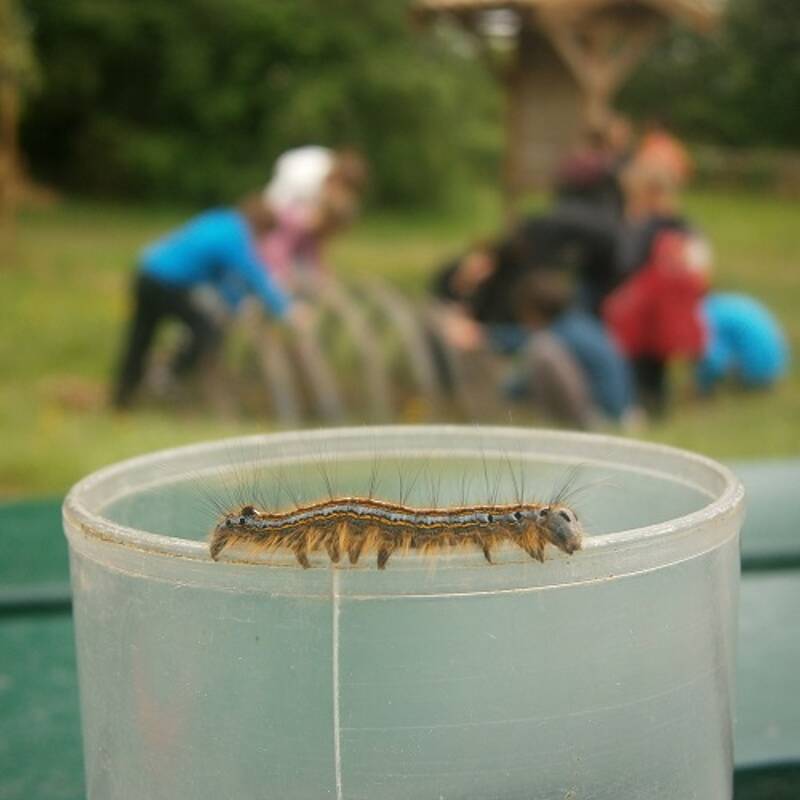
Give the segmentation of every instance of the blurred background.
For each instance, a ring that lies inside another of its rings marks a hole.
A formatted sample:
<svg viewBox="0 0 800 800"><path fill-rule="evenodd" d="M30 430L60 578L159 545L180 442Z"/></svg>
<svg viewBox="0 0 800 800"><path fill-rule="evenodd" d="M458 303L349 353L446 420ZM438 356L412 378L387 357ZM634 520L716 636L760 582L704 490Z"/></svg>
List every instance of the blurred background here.
<svg viewBox="0 0 800 800"><path fill-rule="evenodd" d="M0 496L59 494L88 471L127 455L199 439L304 424L441 419L554 424L619 431L728 458L797 454L800 383L787 358L800 340L798 109L800 105L800 13L794 0L584 2L444 0L351 2L252 0L163 2L3 0L0 4L0 196L2 219L0 262ZM239 198L256 191L269 213L264 229L284 246L292 229L268 193L281 181L281 156L309 145L356 160L353 196L329 192L322 206L333 215L311 231L313 258L292 244L282 273L262 247L267 286L250 284L242 294L263 297L270 287L297 301L270 316L248 300L228 307L193 281L191 302L207 328L186 328L169 304L147 349L147 372L120 388L132 340L131 315L155 308L134 277L154 273L147 247L212 207L235 208L256 229ZM747 334L765 319L767 372L750 380L736 337L721 350L727 311ZM184 371L170 367L200 329L216 331L214 343ZM651 346L627 314L638 302L638 321L662 314L670 331ZM499 274L511 274L491 312L474 293ZM619 253L655 219L637 262L621 266ZM748 298L756 307L725 307L724 299ZM677 250L660 265L659 252L677 237ZM542 348L542 333L554 334L557 350ZM691 285L671 283L671 263ZM582 320L562 322L576 308Z"/></svg>
<svg viewBox="0 0 800 800"><path fill-rule="evenodd" d="M138 453L205 439L304 426L431 421L548 425L616 433L691 448L731 464L747 488L748 510L743 539L735 743L737 800L800 797L798 698L800 458L800 378L792 362L800 344L800 3L792 0L184 0L0 0L0 432L0 799L85 797L67 551L60 520L61 497L71 484L98 467Z"/></svg>

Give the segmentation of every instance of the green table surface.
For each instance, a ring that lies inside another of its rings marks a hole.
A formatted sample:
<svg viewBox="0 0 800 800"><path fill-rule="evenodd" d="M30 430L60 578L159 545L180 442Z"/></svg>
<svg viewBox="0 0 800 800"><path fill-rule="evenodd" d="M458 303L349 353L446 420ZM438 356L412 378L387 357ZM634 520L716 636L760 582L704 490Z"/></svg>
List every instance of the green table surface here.
<svg viewBox="0 0 800 800"><path fill-rule="evenodd" d="M69 611L68 559L60 521L60 500L14 502L0 506L0 800L77 800L84 796L80 727L72 623ZM743 577L741 590L736 722L736 800L780 800L800 797L800 659L800 460L734 464L748 491L748 514L743 537Z"/></svg>
<svg viewBox="0 0 800 800"><path fill-rule="evenodd" d="M83 762L72 619L68 613L51 613L32 616L25 614L0 618L0 800L77 800L84 796Z"/></svg>
<svg viewBox="0 0 800 800"><path fill-rule="evenodd" d="M16 501L0 505L0 599L5 599L14 592L18 592L25 588L55 587L69 585L68 550L61 523L61 498Z"/></svg>

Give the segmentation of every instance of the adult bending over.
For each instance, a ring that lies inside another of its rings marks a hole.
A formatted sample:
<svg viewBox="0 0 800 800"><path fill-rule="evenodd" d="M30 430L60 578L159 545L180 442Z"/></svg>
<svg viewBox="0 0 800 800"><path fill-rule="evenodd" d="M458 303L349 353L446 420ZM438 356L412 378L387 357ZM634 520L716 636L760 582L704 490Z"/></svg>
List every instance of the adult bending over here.
<svg viewBox="0 0 800 800"><path fill-rule="evenodd" d="M520 319L529 333L527 343L521 354L520 369L510 389L519 398L530 397L547 416L567 424L582 428L592 428L607 422L626 425L635 421L637 414L634 404L633 382L628 363L605 330L601 322L575 302L572 288L563 270L539 270L525 277L517 286L517 300Z"/></svg>

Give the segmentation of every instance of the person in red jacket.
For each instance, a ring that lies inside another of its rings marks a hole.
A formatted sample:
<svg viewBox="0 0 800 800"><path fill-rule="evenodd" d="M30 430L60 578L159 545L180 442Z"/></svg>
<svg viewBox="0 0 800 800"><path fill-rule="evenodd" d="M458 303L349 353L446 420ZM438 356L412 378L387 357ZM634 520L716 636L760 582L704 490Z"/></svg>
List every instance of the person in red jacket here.
<svg viewBox="0 0 800 800"><path fill-rule="evenodd" d="M674 358L697 359L703 351L706 335L701 310L701 301L708 288L710 255L707 244L678 214L674 179L670 174L651 163L636 162L626 171L625 184L630 225L636 242L632 251L636 256L627 267L629 276L603 303L603 317L618 345L632 362L640 401L647 410L657 415L665 411L667 403L667 363Z"/></svg>

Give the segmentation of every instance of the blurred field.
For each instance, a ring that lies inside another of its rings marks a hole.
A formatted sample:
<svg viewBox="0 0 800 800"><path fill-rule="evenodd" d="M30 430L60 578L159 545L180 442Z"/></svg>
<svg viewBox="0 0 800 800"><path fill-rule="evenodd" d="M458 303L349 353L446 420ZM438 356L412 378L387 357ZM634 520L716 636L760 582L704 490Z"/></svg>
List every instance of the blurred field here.
<svg viewBox="0 0 800 800"><path fill-rule="evenodd" d="M120 458L153 449L208 438L264 430L263 422L226 423L203 416L139 411L122 416L110 413L105 406L107 381L127 313L127 289L136 253L141 244L183 218L182 211L65 204L49 209L23 213L12 248L6 247L0 269L0 295L6 303L0 319L0 496L61 492L90 470ZM799 203L758 195L704 193L688 198L690 216L710 234L717 252L717 287L754 293L772 307L789 330L795 354L800 347L800 212ZM378 273L410 291L421 292L433 266L475 237L493 232L500 219L499 206L491 195L478 195L475 201L440 217L384 214L369 217L335 247L330 260L347 275ZM644 432L647 438L691 448L722 458L795 454L800 450L800 378L797 372L772 394L726 393L707 403L679 396L671 419Z"/></svg>

